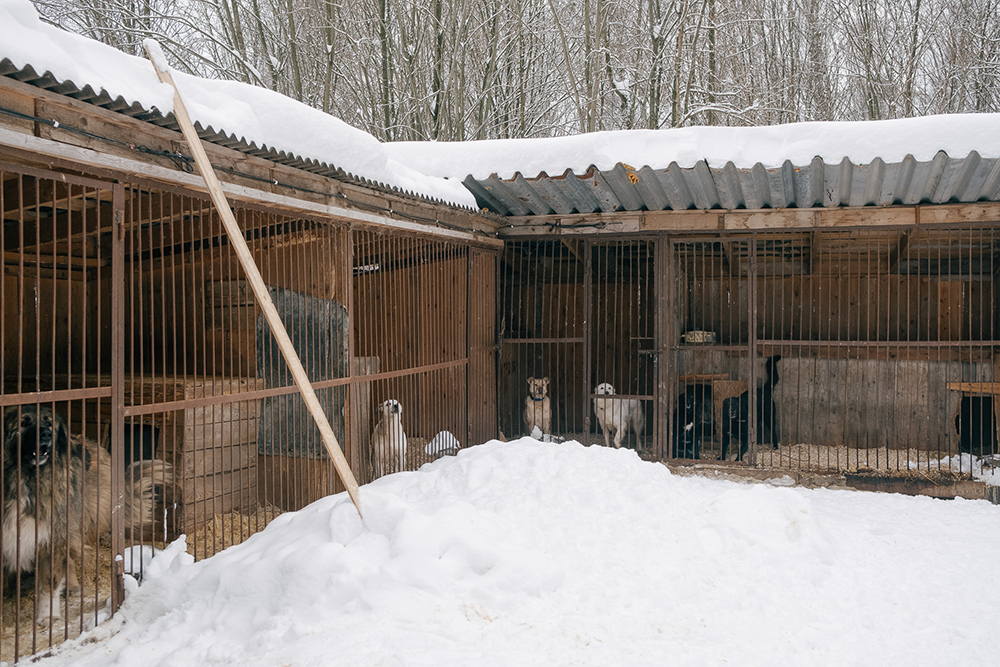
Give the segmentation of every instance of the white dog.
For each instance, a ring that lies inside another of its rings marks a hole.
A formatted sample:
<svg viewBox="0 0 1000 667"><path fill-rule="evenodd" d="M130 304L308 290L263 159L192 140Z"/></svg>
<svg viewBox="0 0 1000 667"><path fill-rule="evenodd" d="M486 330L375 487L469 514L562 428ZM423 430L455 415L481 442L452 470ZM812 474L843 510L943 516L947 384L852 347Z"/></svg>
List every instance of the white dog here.
<svg viewBox="0 0 1000 667"><path fill-rule="evenodd" d="M407 439L401 423L402 406L398 401L390 399L383 402L380 407L382 417L372 433L372 453L374 470L376 478L396 472L405 470L405 462Z"/></svg>
<svg viewBox="0 0 1000 667"><path fill-rule="evenodd" d="M527 381L529 388L528 395L525 400L524 420L527 432L530 436L536 426L546 435L551 434L551 401L547 394L548 386L550 381L548 377L537 379L530 376Z"/></svg>
<svg viewBox="0 0 1000 667"><path fill-rule="evenodd" d="M640 401L636 399L608 398L593 398L594 411L603 430L606 447L610 445L610 433L614 433L613 441L615 448L620 448L624 436L630 428L635 432L637 445L638 446L641 431L645 430L645 418L643 409ZM600 383L593 392L598 395L612 396L615 392L614 387L608 383Z"/></svg>

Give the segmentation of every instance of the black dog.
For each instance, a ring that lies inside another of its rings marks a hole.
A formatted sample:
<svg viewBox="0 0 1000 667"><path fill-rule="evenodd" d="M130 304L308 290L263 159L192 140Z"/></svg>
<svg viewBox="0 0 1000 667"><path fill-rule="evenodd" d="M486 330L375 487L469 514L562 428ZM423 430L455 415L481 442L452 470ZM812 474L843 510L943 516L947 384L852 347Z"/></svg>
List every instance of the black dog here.
<svg viewBox="0 0 1000 667"><path fill-rule="evenodd" d="M756 424L756 436L757 444L768 444L776 449L780 440L780 431L773 399L773 388L780 381L776 363L781 359L781 355L775 355L767 359L765 383L759 388L757 395ZM725 399L722 406L722 440L720 460L725 460L727 456L730 440L734 438L740 440L740 450L736 458L741 461L748 450L749 442L749 391L738 396Z"/></svg>
<svg viewBox="0 0 1000 667"><path fill-rule="evenodd" d="M673 416L673 436L671 452L671 458L700 459L701 448L704 438L713 436L712 394L710 386L689 384L679 398Z"/></svg>

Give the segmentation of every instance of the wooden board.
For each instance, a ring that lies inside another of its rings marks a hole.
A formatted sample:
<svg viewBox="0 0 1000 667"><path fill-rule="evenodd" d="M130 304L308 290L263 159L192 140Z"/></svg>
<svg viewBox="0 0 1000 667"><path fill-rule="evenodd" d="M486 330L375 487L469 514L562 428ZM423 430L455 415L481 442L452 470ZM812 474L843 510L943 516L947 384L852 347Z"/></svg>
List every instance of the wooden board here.
<svg viewBox="0 0 1000 667"><path fill-rule="evenodd" d="M983 394L1000 395L1000 382L950 382L946 385L949 390L978 394Z"/></svg>
<svg viewBox="0 0 1000 667"><path fill-rule="evenodd" d="M185 453L193 454L202 450L247 443L257 444L259 401L241 401L203 407L190 408L185 411Z"/></svg>
<svg viewBox="0 0 1000 667"><path fill-rule="evenodd" d="M188 482L204 477L250 468L256 465L257 451L256 438L252 443L233 445L229 445L200 450L196 455L188 455L184 457L183 470L183 478L187 487Z"/></svg>
<svg viewBox="0 0 1000 667"><path fill-rule="evenodd" d="M262 455L258 457L257 476L258 497L262 504L270 504L287 511L295 511L316 500L333 492L334 473L329 460L323 459L309 459L272 455Z"/></svg>

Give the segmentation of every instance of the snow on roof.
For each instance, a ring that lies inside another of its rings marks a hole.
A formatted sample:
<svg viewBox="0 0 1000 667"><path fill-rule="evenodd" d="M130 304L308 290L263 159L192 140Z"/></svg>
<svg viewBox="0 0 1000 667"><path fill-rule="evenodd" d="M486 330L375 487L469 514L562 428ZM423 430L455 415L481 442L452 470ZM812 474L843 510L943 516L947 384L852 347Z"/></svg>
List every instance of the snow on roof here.
<svg viewBox="0 0 1000 667"><path fill-rule="evenodd" d="M425 175L394 159L374 137L332 116L275 92L239 82L209 80L174 71L173 76L193 120L205 128L221 129L246 141L321 162L334 164L353 175L428 197L464 206L476 207L474 197L459 182ZM99 42L67 32L42 22L30 0L0 0L0 23L4 28L0 48L0 59L7 58L18 68L30 66L39 72L49 71L58 81L71 81L80 88L87 85L148 109L157 108L164 116L173 110L171 88L159 82L151 64L147 60L125 54Z"/></svg>
<svg viewBox="0 0 1000 667"><path fill-rule="evenodd" d="M787 161L802 167L818 156L827 164L837 164L847 157L854 165L870 163L879 157L884 163L902 162L908 155L919 161L931 160L940 150L953 157L964 157L974 150L983 158L1000 158L1000 113L986 114L941 115L906 119L859 122L811 122L759 127L688 127L675 129L610 131L554 138L493 140L456 143L402 142L385 144L391 156L426 174L462 180L469 175L481 180L493 175L508 180L519 173L529 179L544 172L552 177L570 170L580 175L592 167L607 172L620 162L635 168L665 169L675 162L681 168L690 168L700 161L719 168L732 161L737 168L750 168L759 163L765 168L777 168Z"/></svg>
<svg viewBox="0 0 1000 667"><path fill-rule="evenodd" d="M336 118L277 93L243 83L204 79L177 72L173 74L192 116L203 128L226 133L251 144L337 167L355 176L445 202L515 215L597 211L871 205L894 203L996 200L999 175L993 173L1000 155L1000 114L967 114L866 122L814 122L762 127L710 127L602 132L565 137L458 142L401 142L385 144ZM0 24L5 27L0 56L18 67L50 72L56 79L99 90L146 109L155 108L165 115L172 110L172 92L158 81L150 62L43 23L29 0L0 0ZM855 167L880 161L890 166L839 184L840 192L829 186L841 173L834 167L846 159ZM779 173L760 175L761 170L809 166L817 157L824 163L796 176L794 187ZM587 174L594 167L606 175L583 184L596 192L582 192L577 179L558 179L565 173ZM912 163L929 163L943 154L950 158L946 163L919 165L914 186L910 178ZM514 176L543 177L539 192ZM647 168L659 173L638 176L622 172L621 164L636 172ZM738 170L756 169L757 176L724 171L730 164ZM683 172L700 168L696 173L665 173L673 164Z"/></svg>

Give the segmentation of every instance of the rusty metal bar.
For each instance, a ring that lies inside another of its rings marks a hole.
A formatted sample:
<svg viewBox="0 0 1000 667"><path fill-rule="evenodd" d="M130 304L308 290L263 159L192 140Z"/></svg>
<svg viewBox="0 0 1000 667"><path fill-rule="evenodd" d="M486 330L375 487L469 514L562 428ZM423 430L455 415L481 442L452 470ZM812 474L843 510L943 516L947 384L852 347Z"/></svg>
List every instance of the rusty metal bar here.
<svg viewBox="0 0 1000 667"><path fill-rule="evenodd" d="M113 186L114 205L114 224L112 233L111 322L111 369L113 393L111 399L111 431L110 435L112 471L110 497L112 557L115 562L124 552L124 524L122 512L122 504L124 493L124 467L123 450L124 428L124 353L125 349L124 248L125 223L124 216L124 187L120 182ZM117 612L124 598L124 582L116 570L112 587L112 613Z"/></svg>

